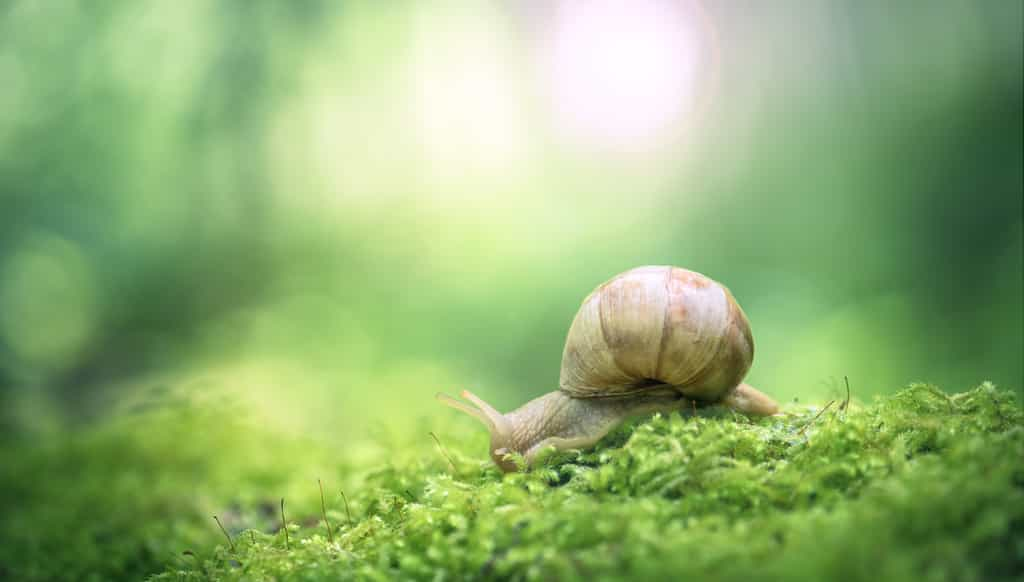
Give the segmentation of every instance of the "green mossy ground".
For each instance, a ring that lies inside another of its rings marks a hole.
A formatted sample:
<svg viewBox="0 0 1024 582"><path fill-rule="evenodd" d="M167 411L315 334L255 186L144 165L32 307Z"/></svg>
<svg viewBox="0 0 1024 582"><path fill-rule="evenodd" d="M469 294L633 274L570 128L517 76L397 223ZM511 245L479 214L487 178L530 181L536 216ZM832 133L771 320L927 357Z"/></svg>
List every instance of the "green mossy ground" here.
<svg viewBox="0 0 1024 582"><path fill-rule="evenodd" d="M951 396L929 386L916 385L866 406L793 407L783 416L755 422L731 414L694 418L670 415L620 428L592 452L554 454L533 472L503 476L486 460L486 439L481 428L453 415L443 427L419 426L406 438L383 438L368 449L333 452L319 445L282 438L227 416L188 408L133 416L47 446L6 445L2 450L4 511L0 519L0 579L137 579L155 573L155 580L487 579L938 580L1019 579L1024 571L1024 416L1010 394L987 385ZM330 542L322 518L317 478L325 484L327 518L333 528ZM285 497L289 536L280 529L279 498ZM232 537L232 548L210 516L217 514ZM445 452L426 433L436 431Z"/></svg>

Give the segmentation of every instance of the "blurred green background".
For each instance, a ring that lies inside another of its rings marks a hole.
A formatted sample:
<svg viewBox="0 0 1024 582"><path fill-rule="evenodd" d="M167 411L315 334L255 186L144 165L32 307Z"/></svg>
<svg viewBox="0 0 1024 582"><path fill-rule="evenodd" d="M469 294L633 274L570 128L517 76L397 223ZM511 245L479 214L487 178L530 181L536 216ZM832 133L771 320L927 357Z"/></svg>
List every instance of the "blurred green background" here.
<svg viewBox="0 0 1024 582"><path fill-rule="evenodd" d="M493 3L168 1L54 2L0 1L0 423L5 434L26 437L177 399L227 398L276 427L344 441L371 430L403 430L415 417L443 414L432 393L468 388L505 409L556 387L564 335L581 300L597 283L638 264L675 264L705 273L730 287L751 319L758 350L749 381L780 399L822 400L838 394L845 374L861 399L922 379L956 392L987 380L1020 392L1022 379L1022 2L634 2L499 2Z"/></svg>

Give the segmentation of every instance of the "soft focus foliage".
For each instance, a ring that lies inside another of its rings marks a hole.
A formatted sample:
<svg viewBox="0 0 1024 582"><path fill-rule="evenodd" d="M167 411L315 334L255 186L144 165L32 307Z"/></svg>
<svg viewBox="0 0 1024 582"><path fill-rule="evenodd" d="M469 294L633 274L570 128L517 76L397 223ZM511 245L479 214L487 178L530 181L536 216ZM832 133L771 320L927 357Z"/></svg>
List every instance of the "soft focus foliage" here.
<svg viewBox="0 0 1024 582"><path fill-rule="evenodd" d="M156 385L204 384L230 387L278 427L341 441L356 437L377 421L400 428L421 412L435 390L469 386L504 410L555 387L565 332L581 299L600 281L640 264L676 264L706 273L730 287L752 320L758 351L749 381L782 399L834 397L845 374L865 393L886 393L917 379L960 391L987 379L1015 391L1022 387L1022 18L1020 2L779 2L603 1L494 3L193 1L55 2L15 0L0 4L0 426L22 436L96 418Z"/></svg>
<svg viewBox="0 0 1024 582"><path fill-rule="evenodd" d="M159 580L200 579L477 579L497 576L512 579L675 579L880 580L1009 579L1024 566L1024 466L1024 414L1008 393L988 385L950 396L929 385L916 385L868 406L834 404L821 415L819 407L791 406L784 416L753 422L729 413L706 417L661 416L614 432L593 451L560 453L530 473L503 475L486 459L483 430L455 415L441 426L420 425L414 439L380 436L372 453L327 451L232 419L233 414L203 412L190 407L142 413L43 448L4 451L4 466L14 470L13 486L1 494L20 503L0 521L0 562L13 579L106 579L150 573L167 565ZM323 479L333 542L329 541L320 513L317 479ZM279 498L285 497L289 539L280 529ZM232 536L233 550L210 517L216 513ZM202 429L208 445L196 449L187 434ZM443 450L427 434L438 434Z"/></svg>

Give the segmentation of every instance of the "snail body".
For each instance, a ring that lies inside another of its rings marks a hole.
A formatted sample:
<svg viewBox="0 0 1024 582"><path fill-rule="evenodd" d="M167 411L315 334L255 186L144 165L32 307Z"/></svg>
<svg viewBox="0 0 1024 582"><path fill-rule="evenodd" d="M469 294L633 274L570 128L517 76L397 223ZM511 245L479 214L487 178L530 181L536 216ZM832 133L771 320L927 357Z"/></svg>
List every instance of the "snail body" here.
<svg viewBox="0 0 1024 582"><path fill-rule="evenodd" d="M506 457L509 452L521 453L529 465L544 448L583 449L591 447L616 426L630 417L717 404L754 416L773 415L779 408L771 398L742 381L753 361L754 343L747 318L727 288L700 273L669 266L642 266L620 274L597 287L582 304L570 328L563 353L559 389L539 397L504 415L467 390L461 393L468 403L440 393L436 397L443 403L477 418L491 431L491 457L504 472L517 469Z"/></svg>

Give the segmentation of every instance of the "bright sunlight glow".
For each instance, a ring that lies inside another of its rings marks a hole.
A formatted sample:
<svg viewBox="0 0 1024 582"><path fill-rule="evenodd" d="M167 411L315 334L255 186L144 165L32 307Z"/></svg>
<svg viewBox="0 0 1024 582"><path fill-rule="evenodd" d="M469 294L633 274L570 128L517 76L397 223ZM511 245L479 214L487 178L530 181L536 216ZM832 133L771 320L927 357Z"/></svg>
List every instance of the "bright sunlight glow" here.
<svg viewBox="0 0 1024 582"><path fill-rule="evenodd" d="M661 143L677 128L683 114L693 105L699 76L700 26L685 3L675 0L615 0L575 1L559 2L549 40L550 80L557 118L572 137L615 149L643 149Z"/></svg>

